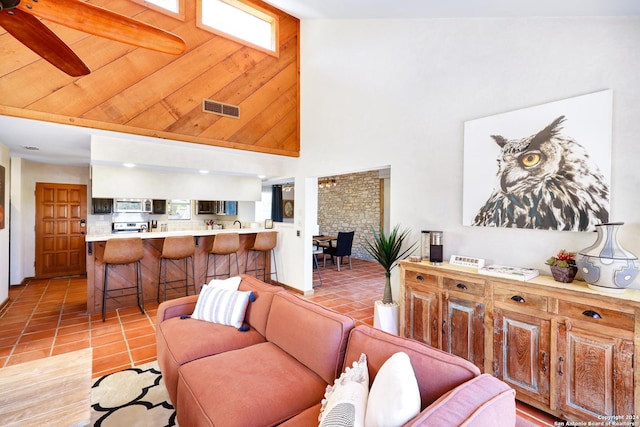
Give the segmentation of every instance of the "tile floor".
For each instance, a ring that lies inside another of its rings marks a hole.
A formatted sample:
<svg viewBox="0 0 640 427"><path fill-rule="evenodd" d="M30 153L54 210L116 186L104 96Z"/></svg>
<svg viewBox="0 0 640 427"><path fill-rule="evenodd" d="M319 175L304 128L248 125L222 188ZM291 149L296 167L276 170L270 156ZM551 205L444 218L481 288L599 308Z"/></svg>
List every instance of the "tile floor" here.
<svg viewBox="0 0 640 427"><path fill-rule="evenodd" d="M156 359L155 335L155 318L158 304L145 304L146 313L142 314L137 307L108 312L106 322L102 322L100 314L90 315L86 314L86 277L73 277L42 280L30 280L25 285L11 287L9 291L9 302L0 312L0 367L7 366L93 346L93 378L113 372L152 361ZM373 302L382 296L384 284L383 270L377 263L353 259L351 269L344 265L339 273L333 265L320 269L322 284L318 272L314 270L314 295L303 297L352 317L359 323L373 325ZM520 404L518 410L526 414L536 425L553 426L553 418Z"/></svg>

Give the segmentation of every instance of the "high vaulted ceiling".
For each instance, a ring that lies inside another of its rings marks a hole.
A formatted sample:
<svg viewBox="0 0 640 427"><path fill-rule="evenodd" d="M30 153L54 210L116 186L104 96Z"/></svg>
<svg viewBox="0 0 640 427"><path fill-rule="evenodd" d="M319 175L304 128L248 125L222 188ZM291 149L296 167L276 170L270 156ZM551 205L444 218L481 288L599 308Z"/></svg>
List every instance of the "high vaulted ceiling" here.
<svg viewBox="0 0 640 427"><path fill-rule="evenodd" d="M454 0L450 1L434 0L266 0L266 2L300 19L427 19L469 17L521 17L544 16L640 16L640 0ZM38 122L0 115L0 143L9 146L13 155L34 161L65 164L81 165L89 163L90 134L108 134L115 137L119 134L80 127L44 122ZM42 140L48 141L46 148L36 152L25 147L33 146ZM144 137L132 137L127 135L128 139L151 139ZM0 94L7 89L0 87Z"/></svg>
<svg viewBox="0 0 640 427"><path fill-rule="evenodd" d="M627 16L640 15L640 2L636 0L470 0L294 0L266 0L266 2L300 19L414 19L478 17L589 16Z"/></svg>

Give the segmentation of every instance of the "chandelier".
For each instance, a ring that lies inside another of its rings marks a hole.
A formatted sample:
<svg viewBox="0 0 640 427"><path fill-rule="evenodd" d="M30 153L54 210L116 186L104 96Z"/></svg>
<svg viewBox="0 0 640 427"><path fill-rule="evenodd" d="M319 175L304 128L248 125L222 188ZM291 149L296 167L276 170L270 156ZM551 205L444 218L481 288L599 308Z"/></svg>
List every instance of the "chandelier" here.
<svg viewBox="0 0 640 427"><path fill-rule="evenodd" d="M322 179L318 181L318 185L320 189L321 188L335 187L337 183L335 179Z"/></svg>

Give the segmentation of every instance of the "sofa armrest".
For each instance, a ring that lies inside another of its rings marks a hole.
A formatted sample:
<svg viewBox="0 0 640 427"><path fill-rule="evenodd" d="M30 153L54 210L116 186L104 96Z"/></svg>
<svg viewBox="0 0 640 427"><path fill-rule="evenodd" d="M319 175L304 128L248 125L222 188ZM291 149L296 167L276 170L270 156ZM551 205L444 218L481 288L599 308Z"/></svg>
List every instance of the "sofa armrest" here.
<svg viewBox="0 0 640 427"><path fill-rule="evenodd" d="M168 319L181 316L182 315L191 315L193 312L199 295L191 295L166 301L160 304L158 307L156 319L156 325Z"/></svg>
<svg viewBox="0 0 640 427"><path fill-rule="evenodd" d="M461 425L470 426L514 427L516 423L515 391L505 383L488 374L483 374L462 384L444 395L435 402L426 408L405 426L428 426Z"/></svg>

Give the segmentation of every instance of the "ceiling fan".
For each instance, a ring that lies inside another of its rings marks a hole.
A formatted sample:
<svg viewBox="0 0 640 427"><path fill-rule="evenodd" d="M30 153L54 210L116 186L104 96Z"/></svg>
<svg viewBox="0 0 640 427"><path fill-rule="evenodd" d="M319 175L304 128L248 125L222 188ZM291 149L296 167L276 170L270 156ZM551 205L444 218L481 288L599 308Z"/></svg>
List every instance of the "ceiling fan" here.
<svg viewBox="0 0 640 427"><path fill-rule="evenodd" d="M88 74L92 72L77 55L52 31L41 22L40 18L94 35L161 52L180 55L186 48L185 42L176 35L134 19L79 0L0 0L0 25L11 35L50 63L69 75L76 77Z"/></svg>

